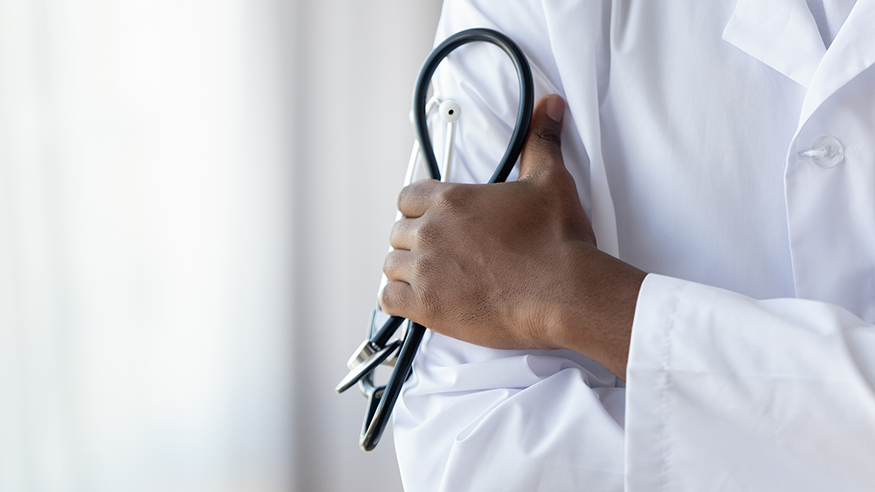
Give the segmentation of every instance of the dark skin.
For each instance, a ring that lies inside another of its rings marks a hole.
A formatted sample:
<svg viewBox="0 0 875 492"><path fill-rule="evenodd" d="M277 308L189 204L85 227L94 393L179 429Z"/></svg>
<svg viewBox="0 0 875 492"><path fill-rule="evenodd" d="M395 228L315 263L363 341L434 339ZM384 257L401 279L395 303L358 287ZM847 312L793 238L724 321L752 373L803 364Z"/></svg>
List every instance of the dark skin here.
<svg viewBox="0 0 875 492"><path fill-rule="evenodd" d="M531 130L521 156L519 181L496 184L462 184L423 180L402 189L398 206L404 217L394 225L389 242L395 250L387 255L383 269L390 281L379 295L383 311L410 319L442 334L478 345L501 349L570 349L591 357L625 381L634 310L645 273L597 249L594 232L582 207L573 178L564 166L560 145L564 101L556 94L543 97L535 107Z"/></svg>

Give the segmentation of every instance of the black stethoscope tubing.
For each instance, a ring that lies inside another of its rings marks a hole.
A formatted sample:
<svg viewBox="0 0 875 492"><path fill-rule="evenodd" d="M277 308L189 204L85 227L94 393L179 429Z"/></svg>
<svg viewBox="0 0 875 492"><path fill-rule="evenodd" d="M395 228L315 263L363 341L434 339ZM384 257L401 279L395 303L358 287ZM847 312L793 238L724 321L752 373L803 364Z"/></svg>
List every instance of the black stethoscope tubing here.
<svg viewBox="0 0 875 492"><path fill-rule="evenodd" d="M488 183L505 182L522 150L531 124L534 101L534 86L531 70L523 52L509 37L495 30L483 28L475 28L459 32L448 38L432 51L420 70L415 87L413 112L416 135L430 179L440 180L441 176L428 130L426 108L428 90L432 77L441 61L455 49L465 44L479 41L491 43L502 49L512 61L518 77L520 97L516 124L508 146ZM369 398L369 406L363 425L360 441L361 448L369 452L378 444L403 385L412 370L412 363L426 330L424 326L411 321L409 325L391 375L385 387L373 386L372 370L358 381ZM403 322L404 318L393 316L369 339L373 345L382 349Z"/></svg>
<svg viewBox="0 0 875 492"><path fill-rule="evenodd" d="M478 41L489 42L501 48L512 60L518 76L520 97L516 125L505 153L488 183L505 182L523 148L533 114L534 94L532 74L526 58L518 46L507 36L497 31L483 28L476 28L459 32L451 36L435 49L424 62L417 79L414 95L414 121L416 133L430 178L440 180L441 176L428 131L425 109L428 89L431 79L439 64L450 52L465 44Z"/></svg>

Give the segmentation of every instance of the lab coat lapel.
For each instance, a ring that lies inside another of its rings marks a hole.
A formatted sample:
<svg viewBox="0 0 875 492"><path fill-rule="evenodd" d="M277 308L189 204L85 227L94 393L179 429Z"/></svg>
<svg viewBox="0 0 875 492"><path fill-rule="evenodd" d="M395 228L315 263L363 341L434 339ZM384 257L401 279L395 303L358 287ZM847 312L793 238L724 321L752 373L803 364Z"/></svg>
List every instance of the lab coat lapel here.
<svg viewBox="0 0 875 492"><path fill-rule="evenodd" d="M823 58L812 79L804 101L799 123L799 129L803 126L820 105L830 96L855 77L875 63L875 0L859 0Z"/></svg>
<svg viewBox="0 0 875 492"><path fill-rule="evenodd" d="M734 11L724 30L723 39L803 86L808 87L826 51L815 22L805 0L738 0Z"/></svg>

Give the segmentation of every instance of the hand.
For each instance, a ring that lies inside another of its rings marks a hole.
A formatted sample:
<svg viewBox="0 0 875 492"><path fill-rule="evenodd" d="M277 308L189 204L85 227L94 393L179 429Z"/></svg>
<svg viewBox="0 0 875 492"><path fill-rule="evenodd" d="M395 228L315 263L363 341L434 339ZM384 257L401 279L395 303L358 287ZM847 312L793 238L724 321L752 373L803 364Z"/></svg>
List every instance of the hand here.
<svg viewBox="0 0 875 492"><path fill-rule="evenodd" d="M520 178L514 182L482 185L443 183L433 180L418 181L403 189L399 197L399 209L404 217L395 224L389 241L395 250L388 254L383 268L389 280L380 295L381 308L389 314L403 316L444 335L483 346L502 349L572 349L591 357L624 379L635 304L644 273L596 249L596 238L580 202L573 179L564 165L560 147L564 102L557 94L542 98L535 108L532 125L520 161Z"/></svg>

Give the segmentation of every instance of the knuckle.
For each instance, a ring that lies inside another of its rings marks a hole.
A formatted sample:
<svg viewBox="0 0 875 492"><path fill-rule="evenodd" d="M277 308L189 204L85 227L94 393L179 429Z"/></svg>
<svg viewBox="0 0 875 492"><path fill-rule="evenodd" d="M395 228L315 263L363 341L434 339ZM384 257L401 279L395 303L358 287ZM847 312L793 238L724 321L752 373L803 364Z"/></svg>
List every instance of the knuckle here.
<svg viewBox="0 0 875 492"><path fill-rule="evenodd" d="M418 254L412 261L410 267L413 276L415 276L418 280L417 285L426 290L430 290L430 283L429 281L435 271L436 262L431 255L425 254Z"/></svg>
<svg viewBox="0 0 875 492"><path fill-rule="evenodd" d="M440 270L436 268L436 261L429 257L423 257L415 260L416 281L414 290L416 299L417 309L424 319L433 320L439 319L444 312L444 306L447 296L447 283L441 278Z"/></svg>
<svg viewBox="0 0 875 492"><path fill-rule="evenodd" d="M547 126L539 128L535 133L535 135L539 140L558 146L556 147L561 147L561 135L560 131L555 128Z"/></svg>
<svg viewBox="0 0 875 492"><path fill-rule="evenodd" d="M438 319L440 312L441 312L438 298L424 290L420 292L418 297L419 313L422 318L426 321L426 326L430 325L434 320Z"/></svg>
<svg viewBox="0 0 875 492"><path fill-rule="evenodd" d="M561 192L566 195L577 192L576 184L573 177L569 171L563 167L552 168L549 177L549 182L553 189Z"/></svg>
<svg viewBox="0 0 875 492"><path fill-rule="evenodd" d="M436 193L436 200L443 208L454 209L461 207L467 202L467 195L465 187L450 183L450 184L445 183Z"/></svg>
<svg viewBox="0 0 875 492"><path fill-rule="evenodd" d="M415 244L419 247L431 245L437 241L441 234L439 225L433 220L425 221L418 227L414 230L414 236Z"/></svg>

